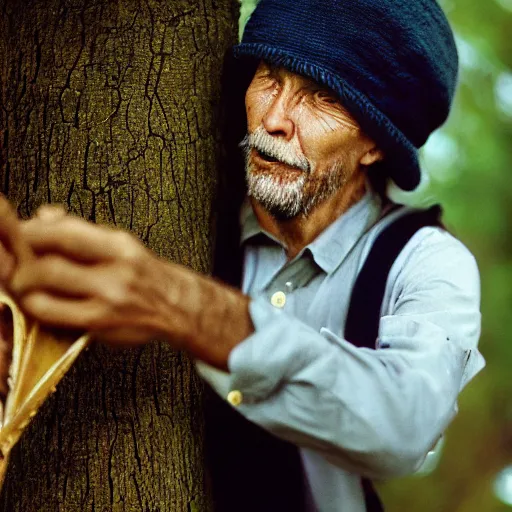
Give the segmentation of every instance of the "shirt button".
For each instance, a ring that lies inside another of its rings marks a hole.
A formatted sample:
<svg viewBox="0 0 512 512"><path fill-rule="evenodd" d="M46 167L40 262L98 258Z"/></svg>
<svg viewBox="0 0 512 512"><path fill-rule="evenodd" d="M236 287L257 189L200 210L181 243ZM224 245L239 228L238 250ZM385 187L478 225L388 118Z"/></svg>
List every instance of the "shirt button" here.
<svg viewBox="0 0 512 512"><path fill-rule="evenodd" d="M243 396L240 390L233 390L229 392L227 396L227 400L232 406L237 407L241 404L243 400Z"/></svg>
<svg viewBox="0 0 512 512"><path fill-rule="evenodd" d="M273 306L277 308L282 308L285 306L286 300L286 296L284 292L280 291L278 291L273 294L270 300L270 301L272 305Z"/></svg>

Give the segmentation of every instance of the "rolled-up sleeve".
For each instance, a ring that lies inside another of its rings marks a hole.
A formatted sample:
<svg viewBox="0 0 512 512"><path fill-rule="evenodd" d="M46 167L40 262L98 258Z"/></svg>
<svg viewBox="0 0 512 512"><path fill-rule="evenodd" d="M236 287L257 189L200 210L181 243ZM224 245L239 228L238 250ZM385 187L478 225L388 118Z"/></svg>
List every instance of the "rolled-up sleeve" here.
<svg viewBox="0 0 512 512"><path fill-rule="evenodd" d="M374 478L382 478L410 473L416 470L455 414L458 392L484 365L476 347L480 329L478 271L471 255L466 249L442 237L429 241L435 245L410 256L394 283L391 313L381 318L376 350L356 347L324 327L319 332L283 311L275 309L264 300L253 300L249 309L256 331L232 351L229 360L229 373L216 381L202 373L222 395L236 389L239 394L238 411L250 420L285 440L320 452L331 462L353 472ZM431 250L442 250L444 264L421 266L421 279L414 279L418 266Z"/></svg>

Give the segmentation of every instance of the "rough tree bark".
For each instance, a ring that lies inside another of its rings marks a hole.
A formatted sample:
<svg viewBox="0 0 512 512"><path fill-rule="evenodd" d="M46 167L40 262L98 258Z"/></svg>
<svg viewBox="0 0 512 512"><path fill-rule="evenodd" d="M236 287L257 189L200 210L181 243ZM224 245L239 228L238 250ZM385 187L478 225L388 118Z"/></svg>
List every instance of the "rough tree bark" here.
<svg viewBox="0 0 512 512"><path fill-rule="evenodd" d="M41 203L64 203L71 212L91 220L131 230L160 255L207 273L212 260L212 201L214 197L220 140L217 120L223 55L236 38L237 8L236 0L0 0L0 187L26 219ZM211 508L204 483L201 398L201 384L193 373L189 359L159 342L138 350L117 352L98 345L84 354L59 386L56 394L45 404L15 450L0 501L1 511L202 511Z"/></svg>

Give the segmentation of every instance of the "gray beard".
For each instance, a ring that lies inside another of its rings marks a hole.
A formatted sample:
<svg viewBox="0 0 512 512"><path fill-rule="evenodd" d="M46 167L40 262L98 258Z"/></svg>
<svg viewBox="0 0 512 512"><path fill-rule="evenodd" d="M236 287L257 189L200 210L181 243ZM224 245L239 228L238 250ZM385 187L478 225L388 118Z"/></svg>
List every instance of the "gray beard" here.
<svg viewBox="0 0 512 512"><path fill-rule="evenodd" d="M335 163L322 177L317 178L300 170L301 175L292 181L283 183L275 175L264 173L255 173L252 169L250 163L246 160L246 179L248 191L248 195L257 201L273 216L279 220L289 220L299 215L308 216L312 210L342 188L346 182L345 176L341 163Z"/></svg>
<svg viewBox="0 0 512 512"><path fill-rule="evenodd" d="M315 177L315 172L309 161L290 144L271 137L261 126L252 134L248 134L240 144L245 155L248 195L257 201L274 217L281 220L291 219L299 215L308 216L313 209L335 193L346 183L346 177L341 160L335 163L319 177ZM258 172L252 169L250 155L253 148L295 168L298 175L292 180L283 182L280 177L270 172Z"/></svg>

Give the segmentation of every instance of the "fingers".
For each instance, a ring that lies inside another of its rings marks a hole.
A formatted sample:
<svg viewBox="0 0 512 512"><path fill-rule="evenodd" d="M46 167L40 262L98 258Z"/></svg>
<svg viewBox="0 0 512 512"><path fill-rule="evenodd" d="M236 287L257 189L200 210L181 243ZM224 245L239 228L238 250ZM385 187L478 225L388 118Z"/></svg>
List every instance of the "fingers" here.
<svg viewBox="0 0 512 512"><path fill-rule="evenodd" d="M128 233L103 226L96 225L79 218L69 216L53 217L51 221L40 218L35 218L22 224L21 229L24 237L35 253L59 253L75 260L87 262L110 261L117 258L128 259L136 256L139 251L143 250L143 245L133 236Z"/></svg>
<svg viewBox="0 0 512 512"><path fill-rule="evenodd" d="M145 333L146 338L150 337L150 333L155 333L160 327L153 315L148 312L141 313L138 308L134 308L130 311L124 308L120 311L105 302L100 298L96 297L78 298L60 297L45 291L36 291L23 296L20 300L20 306L29 314L43 324L61 328L84 330L94 333L95 338L101 338L101 333L111 333L123 334L124 338L139 336Z"/></svg>
<svg viewBox="0 0 512 512"><path fill-rule="evenodd" d="M21 298L34 290L70 298L77 298L96 297L105 304L115 306L124 302L129 296L137 279L137 270L131 265L122 263L86 265L71 260L56 254L52 254L36 258L18 269L11 280L9 289L14 297Z"/></svg>
<svg viewBox="0 0 512 512"><path fill-rule="evenodd" d="M25 222L16 221L17 237L24 240L32 253L31 258L24 259L11 273L7 287L23 311L43 325L91 331L97 336L104 334L108 340L119 337L129 343L149 340L155 332L163 332L165 322L154 310L155 289L159 294L161 277L157 276L154 282L147 277L154 274L152 254L137 238L126 232L91 223L77 217L67 215L64 209L47 205L39 209L35 217Z"/></svg>
<svg viewBox="0 0 512 512"><path fill-rule="evenodd" d="M37 290L41 289L71 296L86 296L91 294L94 290L97 280L97 271L89 267L75 263L72 261L55 254L51 254L34 259L19 267L12 278L8 288L16 297L25 294L32 290Z"/></svg>
<svg viewBox="0 0 512 512"><path fill-rule="evenodd" d="M20 305L24 310L44 324L51 325L56 327L89 330L102 315L103 306L98 300L89 298L72 300L72 299L59 297L46 292L38 291L27 295L20 299Z"/></svg>

